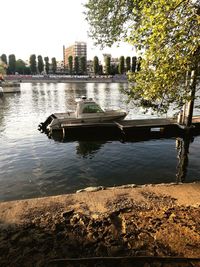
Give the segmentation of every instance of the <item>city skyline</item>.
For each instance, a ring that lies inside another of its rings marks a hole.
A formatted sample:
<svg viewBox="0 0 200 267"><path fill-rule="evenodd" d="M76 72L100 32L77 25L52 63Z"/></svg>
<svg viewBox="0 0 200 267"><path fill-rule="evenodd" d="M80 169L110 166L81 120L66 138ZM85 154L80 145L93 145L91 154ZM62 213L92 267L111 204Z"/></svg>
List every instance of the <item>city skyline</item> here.
<svg viewBox="0 0 200 267"><path fill-rule="evenodd" d="M85 19L85 15L83 14L84 8L83 4L87 2L87 0L74 0L69 2L64 0L58 0L56 3L52 0L28 0L30 1L24 0L8 0L2 2L1 6L2 14L2 21L5 22L1 31L0 54L7 54L5 55L15 54L17 59L28 60L31 54L40 55L44 57L47 56L50 58L55 57L58 61L63 60L63 45L66 47L71 45L76 41L80 41L87 42L87 58L92 60L94 56L98 56L101 60L103 53L110 53L113 57L128 56L135 56L135 49L129 45L124 43L117 47L117 44L110 48L104 48L102 51L99 46L94 46L94 41L88 37L89 26Z"/></svg>

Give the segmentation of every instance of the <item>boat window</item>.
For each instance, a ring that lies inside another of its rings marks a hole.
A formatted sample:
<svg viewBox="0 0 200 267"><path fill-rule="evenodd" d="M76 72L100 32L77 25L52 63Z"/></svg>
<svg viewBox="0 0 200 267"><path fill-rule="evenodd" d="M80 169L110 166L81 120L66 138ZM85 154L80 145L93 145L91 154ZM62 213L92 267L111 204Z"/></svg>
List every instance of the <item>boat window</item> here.
<svg viewBox="0 0 200 267"><path fill-rule="evenodd" d="M104 111L100 108L100 106L94 103L87 103L89 104L85 104L82 112L85 113L99 113Z"/></svg>

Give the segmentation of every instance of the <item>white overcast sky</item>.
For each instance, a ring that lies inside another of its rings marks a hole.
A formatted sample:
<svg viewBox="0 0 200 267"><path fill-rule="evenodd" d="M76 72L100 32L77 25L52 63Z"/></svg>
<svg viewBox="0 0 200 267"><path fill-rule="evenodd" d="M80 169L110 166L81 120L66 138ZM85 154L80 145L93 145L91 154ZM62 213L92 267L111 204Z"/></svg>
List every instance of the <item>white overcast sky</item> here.
<svg viewBox="0 0 200 267"><path fill-rule="evenodd" d="M0 41L0 55L4 53L8 56L10 54L15 54L16 59L28 60L31 54L42 55L43 57L48 56L49 58L54 57L58 60L62 60L62 47L70 45L76 41L85 41L88 45L88 59L92 59L96 55L100 57L102 53L111 53L113 57L128 56L134 56L134 51L132 47L128 45L121 45L120 48L113 47L112 49L106 47L102 52L99 47L95 47L92 40L88 38L88 33L89 27L85 20L83 3L87 2L87 0L1 0L0 5L1 12L0 16L1 20Z"/></svg>

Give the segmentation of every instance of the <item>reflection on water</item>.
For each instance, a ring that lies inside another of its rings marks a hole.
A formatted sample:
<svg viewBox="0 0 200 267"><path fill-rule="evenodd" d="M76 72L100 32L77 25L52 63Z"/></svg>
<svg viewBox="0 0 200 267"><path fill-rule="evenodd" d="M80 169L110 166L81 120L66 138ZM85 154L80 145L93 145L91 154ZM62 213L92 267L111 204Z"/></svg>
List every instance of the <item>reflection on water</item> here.
<svg viewBox="0 0 200 267"><path fill-rule="evenodd" d="M81 155L83 157L88 157L88 155L91 159L92 158L94 154L98 152L101 148L105 142L100 141L98 142L90 142L78 141L78 143L76 147L76 151L77 155Z"/></svg>
<svg viewBox="0 0 200 267"><path fill-rule="evenodd" d="M188 157L189 151L190 142L191 144L194 140L194 136L187 136L187 135L183 137L177 137L176 140L177 160L176 183L180 183L185 182L186 174L187 176L187 170L189 161ZM76 150L77 155L84 157L82 158L87 158L87 157L91 158L95 156L95 152L96 154L108 140L106 141L78 141L77 139L77 143ZM58 139L58 133L50 136L52 138L57 141L64 142L69 142L69 140L64 138L64 140L62 134L60 134L60 139ZM126 139L126 143L128 141L129 143L130 144L136 142L136 139L135 141L127 140ZM143 140L141 136L137 141L139 142ZM149 137L149 141L151 139L150 135ZM125 144L125 139L123 141Z"/></svg>
<svg viewBox="0 0 200 267"><path fill-rule="evenodd" d="M126 104L126 96L121 93L120 87L126 87L126 84L94 84L90 83L70 84L52 84L34 83L32 84L21 84L21 94L9 94L0 102L0 138L1 142L0 157L0 200L10 200L69 193L84 187L101 185L109 186L133 183L137 184L171 182L176 182L177 159L176 142L175 138L169 139L162 138L158 139L138 138L131 140L124 140L117 135L112 139L102 137L100 131L98 138L96 134L81 140L66 140L61 137L51 139L37 130L38 124L51 114L75 108L75 98L84 95L95 99L104 108L114 108L118 107L129 110L128 119L147 117L151 114L143 114L141 109ZM178 179L189 182L200 179L199 153L200 149L200 139L198 135L190 145L190 163L187 168L187 177ZM179 144L179 155L187 155L185 146ZM179 166L185 165L179 162Z"/></svg>
<svg viewBox="0 0 200 267"><path fill-rule="evenodd" d="M178 138L176 139L177 157L178 161L177 166L177 172L176 176L177 178L177 182L184 182L187 174L187 169L189 161L188 157L189 151L190 142L191 144L194 140L194 137L186 136L183 138Z"/></svg>

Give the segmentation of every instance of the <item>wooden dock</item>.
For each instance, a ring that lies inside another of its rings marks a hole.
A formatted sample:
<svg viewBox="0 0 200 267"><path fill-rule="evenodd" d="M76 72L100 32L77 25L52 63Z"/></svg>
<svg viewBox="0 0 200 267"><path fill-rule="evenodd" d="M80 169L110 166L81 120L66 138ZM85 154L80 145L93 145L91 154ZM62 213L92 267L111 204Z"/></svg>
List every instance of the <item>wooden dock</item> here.
<svg viewBox="0 0 200 267"><path fill-rule="evenodd" d="M186 128L182 125L178 124L176 119L172 118L157 118L153 119L148 119L126 120L110 122L86 123L85 122L76 124L61 124L61 126L58 130L61 132L62 138L76 139L84 136L90 138L109 138L128 139L137 137L146 138L153 138L183 136L186 132ZM192 121L193 126L191 130L192 135L200 135L200 116L194 116ZM51 134L55 133L54 129Z"/></svg>
<svg viewBox="0 0 200 267"><path fill-rule="evenodd" d="M157 118L159 119L148 119L128 120L124 120L117 122L116 121L112 122L108 122L88 123L84 123L86 122L80 123L74 123L70 124L70 123L65 124L61 124L61 128L69 129L76 128L92 128L101 127L103 128L116 127L122 130L124 130L134 128L141 128L152 127L150 128L165 127L171 125L177 125L177 123L175 119L163 119Z"/></svg>

